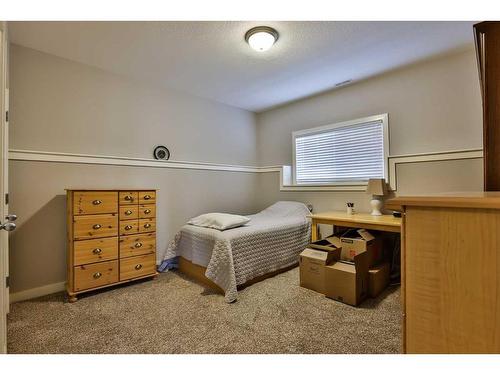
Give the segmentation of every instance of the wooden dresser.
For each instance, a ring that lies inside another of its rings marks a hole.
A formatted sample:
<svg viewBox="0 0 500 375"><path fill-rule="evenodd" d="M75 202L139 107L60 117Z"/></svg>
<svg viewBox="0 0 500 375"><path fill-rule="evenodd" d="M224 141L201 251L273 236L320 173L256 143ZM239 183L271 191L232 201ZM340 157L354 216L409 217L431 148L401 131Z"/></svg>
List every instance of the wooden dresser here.
<svg viewBox="0 0 500 375"><path fill-rule="evenodd" d="M438 196L418 197L398 197L387 202L393 208L398 206L404 211L402 233L402 303L403 325L403 351L409 353L500 353L500 192L480 192Z"/></svg>
<svg viewBox="0 0 500 375"><path fill-rule="evenodd" d="M105 287L157 275L156 268L156 190L67 190L67 214L68 266L67 291L70 302L76 302L78 294Z"/></svg>

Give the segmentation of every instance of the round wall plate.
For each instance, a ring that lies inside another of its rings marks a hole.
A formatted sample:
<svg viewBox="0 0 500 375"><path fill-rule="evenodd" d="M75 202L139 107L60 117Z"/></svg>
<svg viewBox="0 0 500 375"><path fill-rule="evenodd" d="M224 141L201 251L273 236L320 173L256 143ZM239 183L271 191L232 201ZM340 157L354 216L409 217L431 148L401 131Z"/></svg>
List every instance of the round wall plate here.
<svg viewBox="0 0 500 375"><path fill-rule="evenodd" d="M160 160L168 160L170 157L170 152L167 147L163 146L157 146L154 150L153 154L155 159Z"/></svg>

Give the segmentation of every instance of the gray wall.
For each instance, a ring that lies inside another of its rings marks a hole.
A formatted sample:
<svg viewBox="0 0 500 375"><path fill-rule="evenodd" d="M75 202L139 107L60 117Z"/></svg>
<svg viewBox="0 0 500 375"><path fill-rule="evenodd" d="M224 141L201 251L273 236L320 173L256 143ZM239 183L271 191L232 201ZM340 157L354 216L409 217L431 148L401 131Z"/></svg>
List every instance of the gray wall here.
<svg viewBox="0 0 500 375"><path fill-rule="evenodd" d="M292 165L292 131L384 113L389 113L390 143L390 155L396 155L478 148L482 148L482 114L478 75L474 50L468 49L417 64L342 88L296 102L258 114L258 153L260 165ZM482 190L482 160L433 162L399 165L397 169L398 183L397 194L424 194L451 191ZM259 176L260 190L258 206L262 207L278 199L292 199L313 203L317 211L344 209L346 201L353 201L360 212L369 210L369 197L363 192L280 192L277 175L263 174Z"/></svg>
<svg viewBox="0 0 500 375"><path fill-rule="evenodd" d="M175 91L158 90L104 71L16 45L11 45L10 56L11 61L10 74L12 82L11 93L11 119L10 148L31 150L151 158L154 145L163 144L170 148L172 159L184 161L197 161L254 165L256 161L256 134L254 113Z"/></svg>
<svg viewBox="0 0 500 375"><path fill-rule="evenodd" d="M481 100L478 74L474 50L467 50L411 66L342 88L261 113L257 116L258 126L258 152L260 165L290 164L292 159L291 135L293 131L384 113L389 113L390 139L390 155L396 155L482 147L482 119Z"/></svg>
<svg viewBox="0 0 500 375"><path fill-rule="evenodd" d="M154 144L166 144L171 150L173 160L194 161L250 165L256 165L256 138L255 117L253 113L174 91L164 91L153 89L106 72L12 44L10 60L11 97L10 148L31 150L150 158ZM257 175L244 173L137 167L106 166L24 161L11 161L9 186L11 197L10 211L18 215L18 229L11 235L10 258L11 292L17 292L65 280L66 249L64 188L132 188L151 187L160 189L158 201L158 250L163 250L176 231L190 217L208 211L222 211L249 213L255 211Z"/></svg>

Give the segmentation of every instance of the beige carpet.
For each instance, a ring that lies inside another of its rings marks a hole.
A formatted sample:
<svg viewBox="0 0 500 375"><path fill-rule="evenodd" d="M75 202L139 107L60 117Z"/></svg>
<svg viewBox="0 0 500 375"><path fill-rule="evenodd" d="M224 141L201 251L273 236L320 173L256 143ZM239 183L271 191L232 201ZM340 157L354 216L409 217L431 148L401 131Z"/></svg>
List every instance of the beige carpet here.
<svg viewBox="0 0 500 375"><path fill-rule="evenodd" d="M239 292L239 300L233 304L225 304L223 297L174 272L160 275L157 279L88 295L73 304L65 303L62 293L37 299L13 304L8 318L8 352L13 353L397 353L400 348L400 325L399 288L391 287L375 300L368 300L358 308L350 307L298 286L298 268L287 272L249 287Z"/></svg>

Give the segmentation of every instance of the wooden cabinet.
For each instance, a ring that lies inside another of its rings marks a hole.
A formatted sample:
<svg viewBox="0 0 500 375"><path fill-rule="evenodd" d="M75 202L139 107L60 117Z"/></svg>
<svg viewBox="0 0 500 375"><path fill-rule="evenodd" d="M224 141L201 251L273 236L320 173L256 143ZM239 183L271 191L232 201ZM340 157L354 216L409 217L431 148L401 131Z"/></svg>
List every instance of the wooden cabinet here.
<svg viewBox="0 0 500 375"><path fill-rule="evenodd" d="M77 301L77 294L125 282L157 275L156 268L156 190L146 190L67 190L68 240L68 269L67 290L70 302Z"/></svg>
<svg viewBox="0 0 500 375"><path fill-rule="evenodd" d="M500 191L468 194L425 197L399 197L391 200L391 205L400 206L404 212L402 232L402 286L403 350L408 353L500 353L500 287L500 195Z"/></svg>
<svg viewBox="0 0 500 375"><path fill-rule="evenodd" d="M484 191L500 191L500 81L500 22L495 22L484 22L474 25L476 48L483 105L483 141L484 163Z"/></svg>

